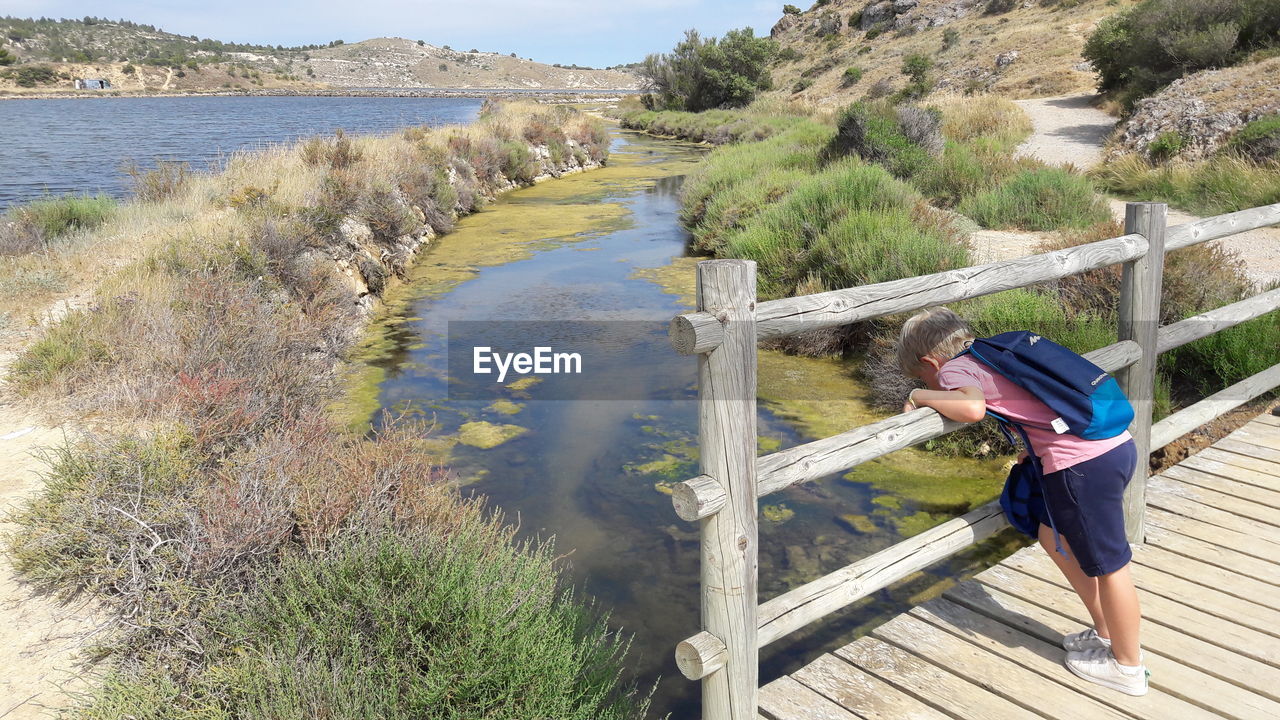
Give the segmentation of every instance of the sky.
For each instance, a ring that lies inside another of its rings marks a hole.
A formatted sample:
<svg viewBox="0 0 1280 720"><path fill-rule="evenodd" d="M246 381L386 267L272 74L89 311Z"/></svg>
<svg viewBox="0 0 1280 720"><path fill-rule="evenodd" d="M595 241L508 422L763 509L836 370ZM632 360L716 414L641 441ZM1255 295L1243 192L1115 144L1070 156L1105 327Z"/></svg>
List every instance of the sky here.
<svg viewBox="0 0 1280 720"><path fill-rule="evenodd" d="M577 64L598 67L640 61L647 53L669 51L688 28L697 28L702 34L718 36L730 29L751 25L758 35L765 35L781 15L782 2L750 0L456 0L452 2L412 2L408 0L309 0L0 0L0 14L23 17L79 18L89 15L151 24L169 32L233 42L291 46L326 43L337 38L349 42L384 36L396 36L454 48L511 53L545 63Z"/></svg>

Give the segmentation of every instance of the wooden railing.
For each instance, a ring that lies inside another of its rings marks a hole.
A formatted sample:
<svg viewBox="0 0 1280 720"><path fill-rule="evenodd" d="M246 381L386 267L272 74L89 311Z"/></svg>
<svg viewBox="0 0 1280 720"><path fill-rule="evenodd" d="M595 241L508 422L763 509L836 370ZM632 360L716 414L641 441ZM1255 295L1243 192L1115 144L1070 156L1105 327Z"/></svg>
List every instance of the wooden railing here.
<svg viewBox="0 0 1280 720"><path fill-rule="evenodd" d="M697 311L674 318L669 329L672 344L682 354L699 354L700 475L676 486L672 501L680 518L701 523L701 632L677 645L676 660L684 676L702 682L704 720L757 720L759 648L998 532L1007 525L997 502L992 502L760 604L757 595L757 500L764 495L837 472L963 427L926 407L765 456L756 457L756 348L759 340L864 321L1049 281L1121 263L1118 342L1086 354L1095 364L1116 375L1137 413L1131 426L1140 458L1202 424L1280 385L1280 363L1152 424L1156 362L1158 354L1280 308L1280 288L1164 327L1158 326L1161 283L1165 252L1280 223L1280 203L1166 228L1166 205L1134 202L1126 206L1125 235L1050 253L860 287L757 303L755 263L742 260L710 260L697 265ZM1139 462L1126 496L1126 526L1131 542L1143 542L1147 462Z"/></svg>

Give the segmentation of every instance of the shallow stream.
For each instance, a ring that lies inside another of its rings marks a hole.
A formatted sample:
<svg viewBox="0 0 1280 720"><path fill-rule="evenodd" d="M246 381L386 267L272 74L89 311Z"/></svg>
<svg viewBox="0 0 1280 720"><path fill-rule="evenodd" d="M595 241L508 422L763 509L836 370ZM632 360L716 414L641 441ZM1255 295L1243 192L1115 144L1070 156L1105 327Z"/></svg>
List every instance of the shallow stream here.
<svg viewBox="0 0 1280 720"><path fill-rule="evenodd" d="M357 423L380 422L384 411L434 418L433 442L467 489L483 494L529 537L550 538L567 558L570 579L611 611L611 623L636 636L630 658L644 687L661 677L653 700L658 716L696 717L699 685L681 678L671 656L675 643L699 630L697 527L676 518L665 488L696 473L696 360L674 354L665 340L665 321L691 307L695 259L685 257L687 236L678 222L678 188L706 150L699 147L615 130L609 167L518 190L461 222L417 258L410 280L394 290L363 348L365 364L353 369L346 414ZM909 449L829 479L762 498L760 588L762 600L836 569L996 495L1001 463L948 459ZM509 383L494 397L461 400L447 373L449 321L624 320L636 329L623 351L607 355L614 393L565 402L565 380ZM762 453L828 435L882 416L865 405L864 390L845 363L761 352L759 432ZM913 603L943 590L998 549L987 547L958 557L767 648L762 657L762 683L850 639Z"/></svg>

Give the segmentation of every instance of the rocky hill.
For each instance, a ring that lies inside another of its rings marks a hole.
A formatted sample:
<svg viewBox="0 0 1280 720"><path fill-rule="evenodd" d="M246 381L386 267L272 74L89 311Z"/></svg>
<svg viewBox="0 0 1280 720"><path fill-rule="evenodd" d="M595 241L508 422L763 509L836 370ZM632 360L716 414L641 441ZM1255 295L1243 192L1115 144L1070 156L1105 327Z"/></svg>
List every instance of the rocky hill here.
<svg viewBox="0 0 1280 720"><path fill-rule="evenodd" d="M129 91L296 90L342 88L534 89L538 90L637 88L640 79L626 68L604 70L545 64L507 54L475 51L462 52L402 38L380 38L352 43L334 41L326 44L292 47L238 44L169 33L149 25L93 18L78 20L36 20L0 17L0 46L17 60L16 64L0 69L0 89L16 93L71 89L74 77L107 78L115 89ZM52 73L32 73L35 66L47 66Z"/></svg>
<svg viewBox="0 0 1280 720"><path fill-rule="evenodd" d="M1135 0L821 0L806 12L784 14L770 32L781 47L780 61L773 71L774 95L821 104L835 104L868 94L887 94L903 87L907 81L901 70L904 57L920 53L934 63L931 72L939 88L967 92L991 92L1014 98L1050 96L1093 91L1097 79L1092 68L1080 55L1086 38L1100 19L1135 4Z"/></svg>

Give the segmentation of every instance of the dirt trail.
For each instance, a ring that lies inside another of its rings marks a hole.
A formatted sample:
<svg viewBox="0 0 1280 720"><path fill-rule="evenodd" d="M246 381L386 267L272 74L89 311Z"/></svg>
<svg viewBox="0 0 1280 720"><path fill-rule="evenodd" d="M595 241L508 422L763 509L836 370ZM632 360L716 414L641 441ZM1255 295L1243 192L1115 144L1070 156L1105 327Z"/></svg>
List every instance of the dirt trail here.
<svg viewBox="0 0 1280 720"><path fill-rule="evenodd" d="M1018 155L1034 157L1052 165L1070 164L1085 170L1100 162L1102 149L1117 120L1089 105L1094 96L1086 95L1014 101L1027 113L1033 124L1033 133L1017 150ZM1273 227L1233 236L1218 242L1244 259L1248 276L1262 286L1280 282L1280 228ZM1034 253L1036 244L1053 233L1036 233L984 230L970 235L976 262L988 262L1019 257ZM1168 215L1169 224L1174 225L1201 219L1197 216L1170 208ZM1109 203L1113 216L1123 221L1125 201L1112 199Z"/></svg>
<svg viewBox="0 0 1280 720"><path fill-rule="evenodd" d="M78 653L98 623L92 608L82 601L65 604L38 592L19 578L7 557L0 557L0 672L0 717L4 720L32 720L49 717L50 709L66 706L69 692L81 687ZM0 512L6 513L22 500L38 493L42 484L39 474L45 465L38 456L40 449L59 444L70 430L62 425L45 421L0 388ZM6 376L18 349L30 341L31 332L13 332L3 335L4 352L0 352L0 378ZM82 297L62 301L43 316L42 324L54 321L83 302ZM12 532L16 526L0 522L0 533Z"/></svg>

